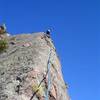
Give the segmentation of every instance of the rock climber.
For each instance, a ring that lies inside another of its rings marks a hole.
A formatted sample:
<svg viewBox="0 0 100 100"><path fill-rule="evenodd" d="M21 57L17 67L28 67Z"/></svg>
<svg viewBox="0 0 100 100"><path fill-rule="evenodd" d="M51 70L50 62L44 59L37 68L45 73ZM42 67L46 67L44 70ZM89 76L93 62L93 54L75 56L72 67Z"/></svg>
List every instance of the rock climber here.
<svg viewBox="0 0 100 100"><path fill-rule="evenodd" d="M51 30L49 28L46 32L47 35L50 35L51 34Z"/></svg>
<svg viewBox="0 0 100 100"><path fill-rule="evenodd" d="M6 29L7 29L5 24L1 25L0 26L0 39L2 39L9 36L11 35L7 33Z"/></svg>
<svg viewBox="0 0 100 100"><path fill-rule="evenodd" d="M47 37L50 38L51 32L51 30L49 28L46 32Z"/></svg>
<svg viewBox="0 0 100 100"><path fill-rule="evenodd" d="M6 28L5 24L4 24L0 26L0 34L5 34L6 32Z"/></svg>

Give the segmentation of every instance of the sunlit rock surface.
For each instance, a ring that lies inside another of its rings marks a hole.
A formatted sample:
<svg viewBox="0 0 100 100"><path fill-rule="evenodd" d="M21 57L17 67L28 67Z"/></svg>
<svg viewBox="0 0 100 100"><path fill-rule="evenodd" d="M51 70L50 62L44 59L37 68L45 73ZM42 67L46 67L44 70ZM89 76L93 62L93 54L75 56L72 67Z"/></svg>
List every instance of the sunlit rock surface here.
<svg viewBox="0 0 100 100"><path fill-rule="evenodd" d="M4 52L0 54L0 100L45 100L45 99L47 95L46 94L48 86L48 74L49 70L47 68L49 56L50 56L50 74L51 78L50 76L50 83L51 81L49 95L49 100L70 100L68 95L66 87L67 87L64 82L62 75L60 62L56 53L56 51L51 39L44 33L42 32L38 33L30 34L24 34L15 36L11 36L7 39L9 39L9 48ZM49 55L50 53L51 50L51 55Z"/></svg>

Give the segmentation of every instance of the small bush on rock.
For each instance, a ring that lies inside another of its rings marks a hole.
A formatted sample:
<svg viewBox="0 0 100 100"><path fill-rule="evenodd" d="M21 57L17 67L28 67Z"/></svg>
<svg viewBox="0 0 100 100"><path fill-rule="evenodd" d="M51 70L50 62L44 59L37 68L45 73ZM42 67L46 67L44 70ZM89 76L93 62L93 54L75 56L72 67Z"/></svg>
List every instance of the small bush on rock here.
<svg viewBox="0 0 100 100"><path fill-rule="evenodd" d="M0 52L1 52L5 51L8 47L8 42L5 38L5 40L0 40Z"/></svg>

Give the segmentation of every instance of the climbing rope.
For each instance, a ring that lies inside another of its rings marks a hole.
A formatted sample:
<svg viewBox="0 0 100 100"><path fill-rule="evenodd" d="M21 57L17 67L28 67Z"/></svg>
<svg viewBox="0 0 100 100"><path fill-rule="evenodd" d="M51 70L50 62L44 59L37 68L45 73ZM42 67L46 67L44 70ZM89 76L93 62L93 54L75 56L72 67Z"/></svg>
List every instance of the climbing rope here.
<svg viewBox="0 0 100 100"><path fill-rule="evenodd" d="M51 75L50 71L51 63L50 59L51 57L52 49L50 49L49 56L47 64L47 70L46 77L48 74L48 78L47 87L46 96L45 100L49 100L49 93L51 85ZM38 84L38 89L35 91L30 99L31 100L32 100L36 93L38 92L42 82L44 81L45 77L41 80L41 81L39 85Z"/></svg>
<svg viewBox="0 0 100 100"><path fill-rule="evenodd" d="M49 100L49 94L51 83L51 76L50 69L51 65L50 61L52 49L50 49L49 58L48 57L47 69L48 73L46 74L48 74L48 78L47 87L46 96L45 100Z"/></svg>

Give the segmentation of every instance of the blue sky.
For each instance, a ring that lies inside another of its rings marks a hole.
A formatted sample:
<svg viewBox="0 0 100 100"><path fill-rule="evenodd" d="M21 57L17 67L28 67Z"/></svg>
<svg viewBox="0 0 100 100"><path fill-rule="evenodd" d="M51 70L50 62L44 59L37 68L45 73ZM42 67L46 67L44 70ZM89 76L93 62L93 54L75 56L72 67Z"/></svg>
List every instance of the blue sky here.
<svg viewBox="0 0 100 100"><path fill-rule="evenodd" d="M61 60L63 75L64 75L64 79L69 85L69 92L71 99L72 100L100 100L100 45L99 47L100 41L100 34L99 36L100 30L100 1L98 0L0 0L0 23L6 23L8 30L12 35L18 33L16 34L24 33L44 31L48 28L52 28L53 29L52 33L52 37L54 41L56 48Z"/></svg>

